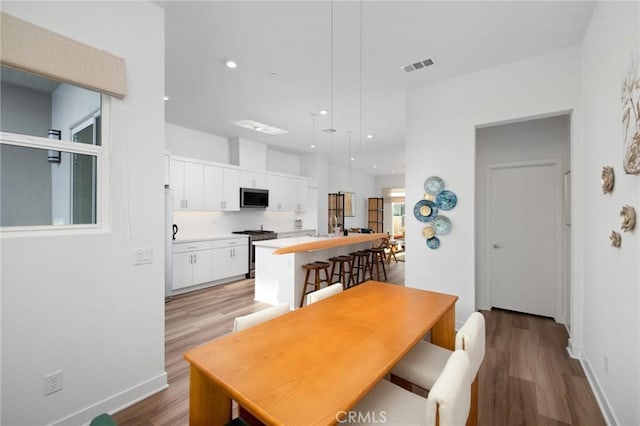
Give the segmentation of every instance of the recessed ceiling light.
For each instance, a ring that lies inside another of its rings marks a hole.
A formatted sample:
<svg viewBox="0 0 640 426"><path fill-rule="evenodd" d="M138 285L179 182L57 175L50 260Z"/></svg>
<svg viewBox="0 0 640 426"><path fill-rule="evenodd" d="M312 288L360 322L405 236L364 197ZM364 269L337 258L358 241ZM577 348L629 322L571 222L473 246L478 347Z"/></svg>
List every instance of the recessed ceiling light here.
<svg viewBox="0 0 640 426"><path fill-rule="evenodd" d="M240 120L233 123L234 125L267 134L272 135L276 135L289 133L287 131L276 127L267 125L253 120Z"/></svg>
<svg viewBox="0 0 640 426"><path fill-rule="evenodd" d="M314 149L315 147L316 149L316 145L312 144L311 143L310 148Z"/></svg>
<svg viewBox="0 0 640 426"><path fill-rule="evenodd" d="M355 161L355 158L353 157L350 158L351 161Z"/></svg>
<svg viewBox="0 0 640 426"><path fill-rule="evenodd" d="M231 60L226 60L225 65L229 68L233 69L237 68L237 63L235 61Z"/></svg>
<svg viewBox="0 0 640 426"><path fill-rule="evenodd" d="M377 168L377 165L373 165L373 168Z"/></svg>
<svg viewBox="0 0 640 426"><path fill-rule="evenodd" d="M368 139L372 139L373 137L373 135L371 134L369 134L365 137Z"/></svg>
<svg viewBox="0 0 640 426"><path fill-rule="evenodd" d="M326 115L328 114L328 110L324 109L323 109L318 112L322 115Z"/></svg>
<svg viewBox="0 0 640 426"><path fill-rule="evenodd" d="M170 97L168 96L164 96L164 101L169 101L170 99Z"/></svg>

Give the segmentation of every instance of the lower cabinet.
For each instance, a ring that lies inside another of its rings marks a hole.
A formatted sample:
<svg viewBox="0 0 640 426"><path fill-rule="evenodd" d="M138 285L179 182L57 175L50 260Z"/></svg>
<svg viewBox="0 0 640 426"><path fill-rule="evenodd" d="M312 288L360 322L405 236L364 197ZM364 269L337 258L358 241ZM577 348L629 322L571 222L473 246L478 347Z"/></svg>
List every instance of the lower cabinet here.
<svg viewBox="0 0 640 426"><path fill-rule="evenodd" d="M173 290L178 289L205 282L212 280L213 275L212 240L192 243L174 243L173 248Z"/></svg>
<svg viewBox="0 0 640 426"><path fill-rule="evenodd" d="M240 238L236 239L231 239L214 241L213 258L213 270L214 280L222 279L246 274L248 271L249 253L248 242L246 238Z"/></svg>
<svg viewBox="0 0 640 426"><path fill-rule="evenodd" d="M226 279L246 274L248 270L248 239L243 237L237 238L230 238L184 243L173 243L173 290L177 290L192 286Z"/></svg>

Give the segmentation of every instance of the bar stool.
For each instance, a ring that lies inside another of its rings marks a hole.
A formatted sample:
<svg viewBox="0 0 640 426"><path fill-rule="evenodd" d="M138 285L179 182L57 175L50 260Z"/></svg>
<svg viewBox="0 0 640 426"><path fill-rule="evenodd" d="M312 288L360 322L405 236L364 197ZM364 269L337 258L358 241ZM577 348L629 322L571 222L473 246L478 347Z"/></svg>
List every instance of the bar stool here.
<svg viewBox="0 0 640 426"><path fill-rule="evenodd" d="M372 248L366 250L370 255L370 263L371 275L373 278L373 271L375 265L376 275L376 279L380 281L380 267L381 265L384 275L384 281L387 281L387 277L385 265L386 261L386 257L385 253L384 248Z"/></svg>
<svg viewBox="0 0 640 426"><path fill-rule="evenodd" d="M353 275L353 266L354 256L350 255L341 255L339 256L332 257L328 259L332 263L330 278L331 284L338 282L342 283L344 290L356 284ZM334 277L336 275L339 277L334 282ZM338 267L336 272L336 266Z"/></svg>
<svg viewBox="0 0 640 426"><path fill-rule="evenodd" d="M307 294L320 289L321 287L321 283L324 282L330 285L329 276L329 272L330 263L322 261L318 261L306 264L301 267L306 270L305 279L302 291L302 295L300 305L301 308L304 303L305 297ZM315 272L314 273L314 280L312 281L309 280L311 271ZM324 271L325 278L321 280L320 271ZM313 286L313 290L306 292L309 285Z"/></svg>
<svg viewBox="0 0 640 426"><path fill-rule="evenodd" d="M355 258L352 264L352 274L354 278L354 282L356 285L363 282L367 279L367 273L369 273L369 278L371 278L371 274L370 261L369 259L370 255L367 251L361 250L350 254Z"/></svg>

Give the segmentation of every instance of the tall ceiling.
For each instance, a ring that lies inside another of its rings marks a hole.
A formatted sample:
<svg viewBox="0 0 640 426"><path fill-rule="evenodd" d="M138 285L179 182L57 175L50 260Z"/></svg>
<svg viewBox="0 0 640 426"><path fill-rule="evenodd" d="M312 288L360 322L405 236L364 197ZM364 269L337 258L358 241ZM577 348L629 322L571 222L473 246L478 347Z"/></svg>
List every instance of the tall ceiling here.
<svg viewBox="0 0 640 426"><path fill-rule="evenodd" d="M267 144L274 149L294 153L324 153L334 162L373 174L404 173L405 92L409 89L581 43L595 2L564 1L406 1L174 1L156 3L165 9L166 27L166 106L166 122L228 138L238 136ZM232 122L248 119L286 130L287 134L269 135L235 126ZM406 74L400 67L430 58L435 64ZM239 65L235 70L225 67L226 59L233 59ZM329 114L313 116L322 109L327 109ZM322 130L334 128L333 134Z"/></svg>

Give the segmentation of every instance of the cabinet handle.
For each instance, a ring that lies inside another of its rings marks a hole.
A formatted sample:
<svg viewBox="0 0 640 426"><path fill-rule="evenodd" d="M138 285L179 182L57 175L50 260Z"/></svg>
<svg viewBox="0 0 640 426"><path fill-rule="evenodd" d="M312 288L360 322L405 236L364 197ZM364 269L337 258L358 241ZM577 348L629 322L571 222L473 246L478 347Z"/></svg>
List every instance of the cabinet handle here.
<svg viewBox="0 0 640 426"><path fill-rule="evenodd" d="M194 259L194 263L197 263L197 254L195 254L193 255Z"/></svg>
<svg viewBox="0 0 640 426"><path fill-rule="evenodd" d="M189 258L189 264L192 264L193 262L193 255L190 255Z"/></svg>

